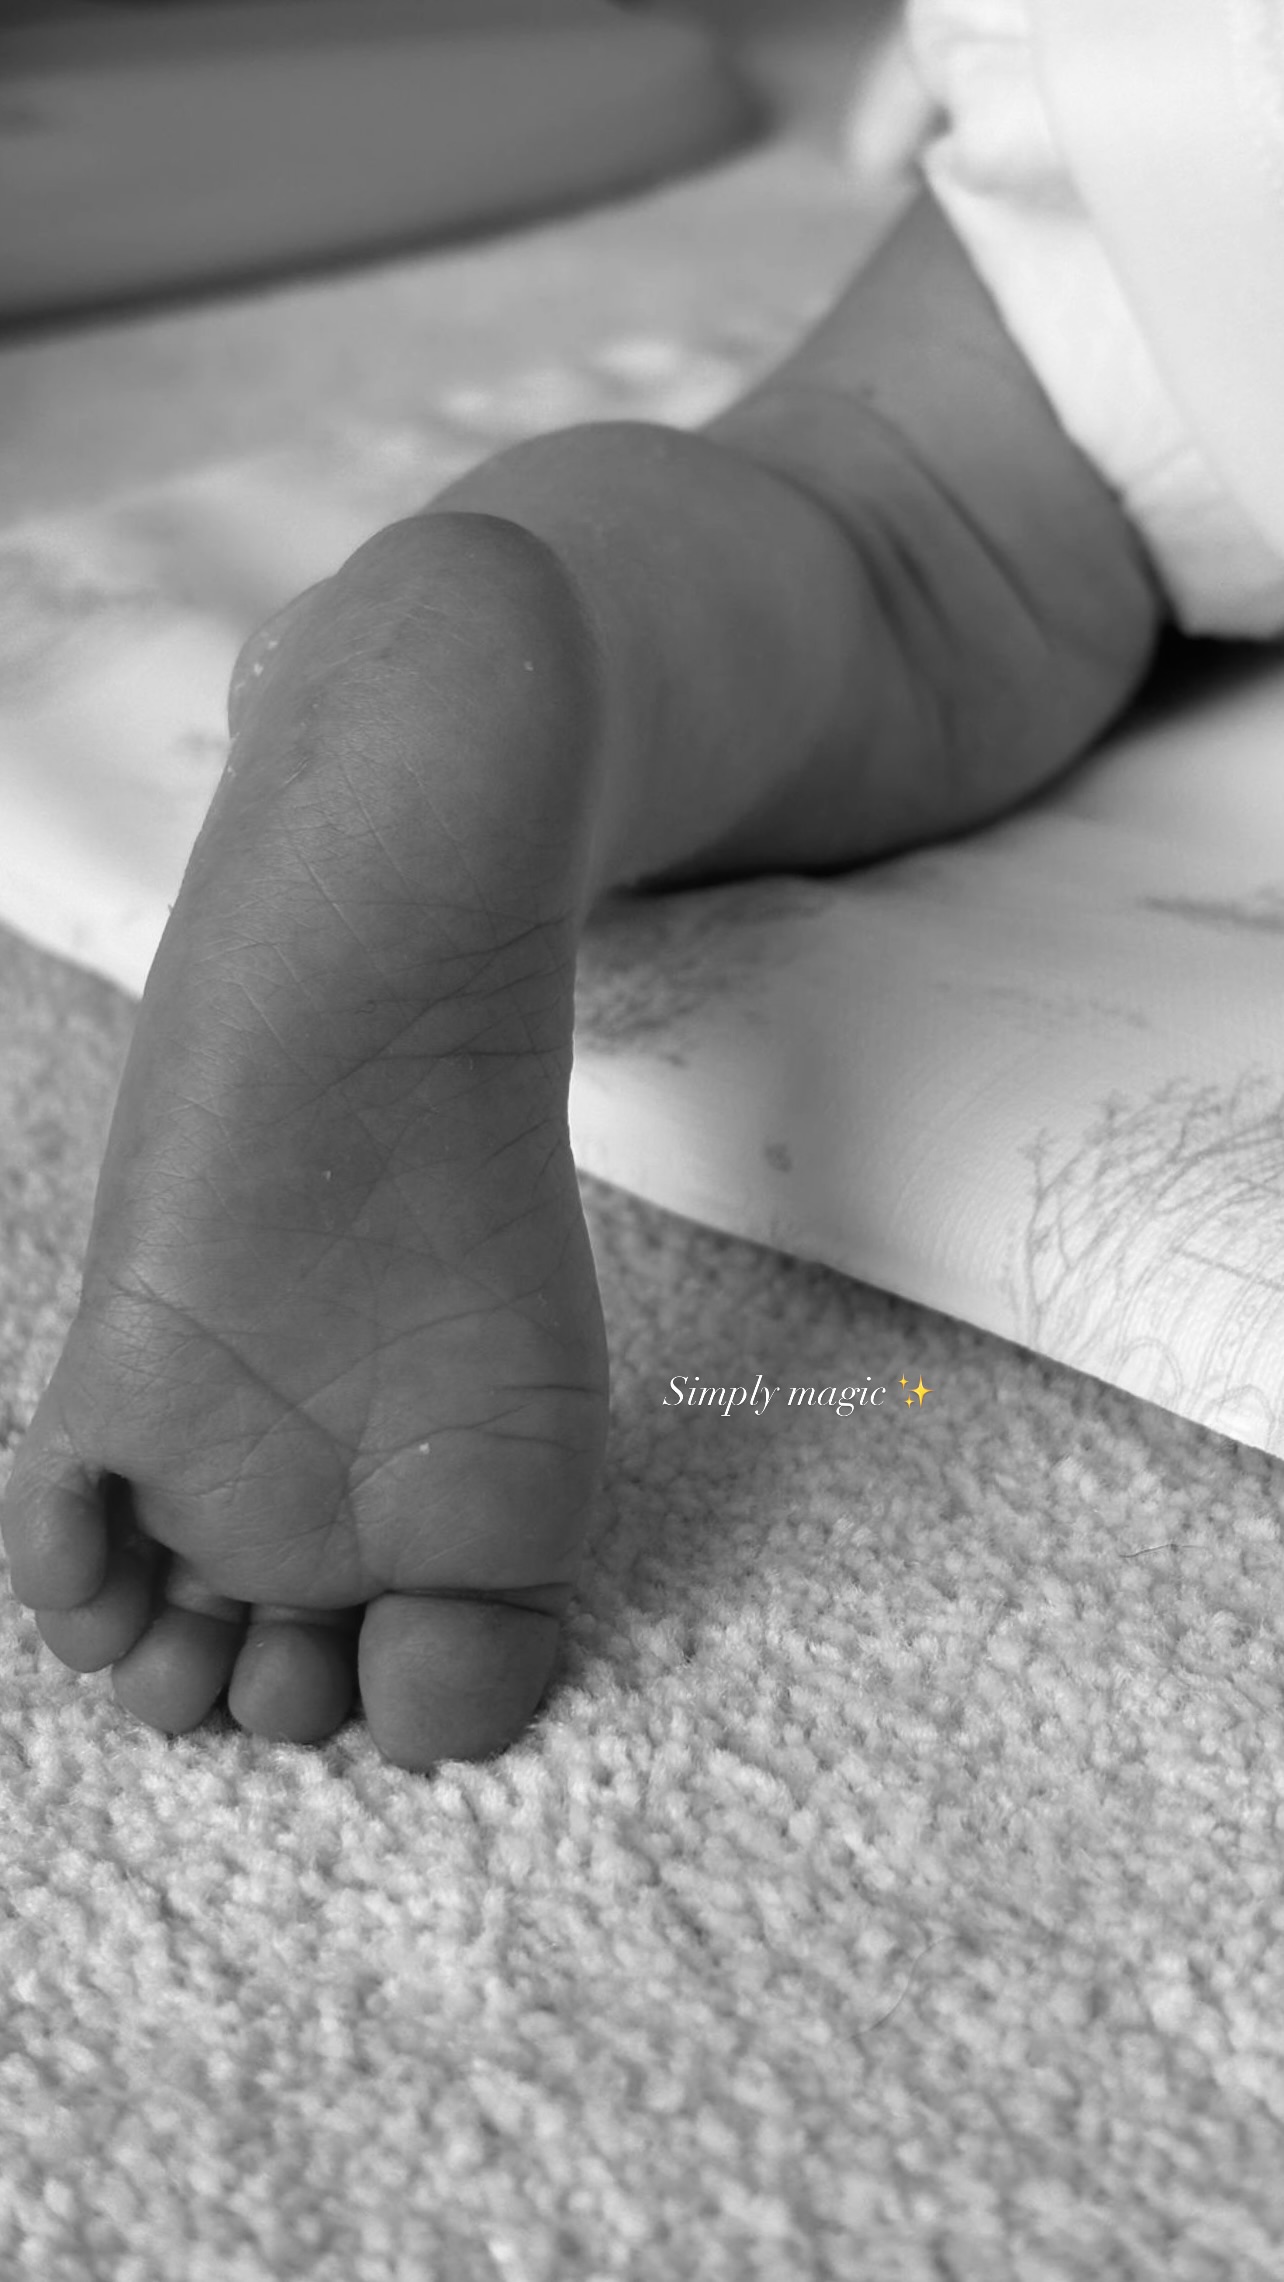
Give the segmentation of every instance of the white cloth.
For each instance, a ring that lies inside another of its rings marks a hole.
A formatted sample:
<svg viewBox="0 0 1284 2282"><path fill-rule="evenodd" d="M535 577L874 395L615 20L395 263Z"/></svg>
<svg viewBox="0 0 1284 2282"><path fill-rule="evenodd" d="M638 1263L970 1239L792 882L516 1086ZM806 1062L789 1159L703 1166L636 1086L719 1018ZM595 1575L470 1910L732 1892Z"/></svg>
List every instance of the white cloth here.
<svg viewBox="0 0 1284 2282"><path fill-rule="evenodd" d="M1179 623L1192 633L1269 637L1284 632L1284 0L909 0L908 28L919 68L945 119L923 160L929 181L1068 432L1113 487L1149 552Z"/></svg>

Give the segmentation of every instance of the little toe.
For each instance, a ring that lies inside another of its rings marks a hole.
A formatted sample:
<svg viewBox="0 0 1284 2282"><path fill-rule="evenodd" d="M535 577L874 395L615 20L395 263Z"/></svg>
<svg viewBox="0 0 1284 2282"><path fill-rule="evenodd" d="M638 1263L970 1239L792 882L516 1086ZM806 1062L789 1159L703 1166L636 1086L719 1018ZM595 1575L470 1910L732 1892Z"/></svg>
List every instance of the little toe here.
<svg viewBox="0 0 1284 2282"><path fill-rule="evenodd" d="M109 1541L106 1487L110 1478L97 1476L80 1461L43 1403L18 1451L0 1512L0 1521L14 1595L23 1605L42 1610L70 1610L90 1600L102 1588L108 1567Z"/></svg>
<svg viewBox="0 0 1284 2282"><path fill-rule="evenodd" d="M269 1739L303 1745L322 1741L343 1725L352 1708L355 1691L355 1637L361 1611L322 1611L255 1605L229 1686L228 1709L241 1728Z"/></svg>
<svg viewBox="0 0 1284 2282"><path fill-rule="evenodd" d="M521 1732L537 1708L551 1676L560 1637L558 1614L570 1592L559 1587L548 1593L490 1597L384 1594L368 1606L359 1639L358 1668L363 1710L375 1743L389 1761L412 1771L422 1771L444 1760L478 1760L499 1753Z"/></svg>
<svg viewBox="0 0 1284 2282"><path fill-rule="evenodd" d="M112 1547L106 1578L91 1600L71 1609L36 1609L35 1623L44 1642L61 1662L81 1674L101 1670L125 1656L145 1632L155 1609L157 1550L144 1541L129 1539Z"/></svg>
<svg viewBox="0 0 1284 2282"><path fill-rule="evenodd" d="M82 1673L100 1670L124 1656L140 1638L154 1614L160 1549L137 1528L129 1486L116 1477L105 1476L99 1494L102 1512L97 1525L106 1545L106 1569L100 1586L88 1600L69 1608L37 1606L34 1613L38 1631L48 1647L67 1666Z"/></svg>

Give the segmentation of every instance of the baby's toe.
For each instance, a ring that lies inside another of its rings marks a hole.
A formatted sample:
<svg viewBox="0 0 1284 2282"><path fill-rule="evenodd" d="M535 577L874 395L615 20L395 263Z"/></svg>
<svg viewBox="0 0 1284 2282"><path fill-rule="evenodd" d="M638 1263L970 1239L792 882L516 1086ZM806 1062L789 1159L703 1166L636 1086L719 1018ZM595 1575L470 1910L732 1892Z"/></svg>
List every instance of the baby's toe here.
<svg viewBox="0 0 1284 2282"><path fill-rule="evenodd" d="M504 1749L528 1723L547 1687L556 1657L560 1633L558 1617L568 1595L559 1588L554 1593L492 1598L387 1594L369 1604L360 1635L358 1666L363 1709L376 1745L392 1763L419 1772L443 1760L482 1760Z"/></svg>
<svg viewBox="0 0 1284 2282"><path fill-rule="evenodd" d="M0 1521L15 1597L29 1608L70 1611L91 1600L104 1585L109 1563L109 1481L89 1469L71 1446L47 1396L21 1443L0 1512Z"/></svg>
<svg viewBox="0 0 1284 2282"><path fill-rule="evenodd" d="M203 1723L228 1685L246 1631L245 1605L210 1591L186 1562L172 1559L164 1585L164 1603L133 1648L114 1665L113 1688L122 1707L149 1725L171 1734L185 1733Z"/></svg>
<svg viewBox="0 0 1284 2282"><path fill-rule="evenodd" d="M269 1739L301 1744L320 1742L341 1727L352 1709L355 1692L355 1638L360 1611L322 1611L273 1606L255 1606L233 1672L228 1695L228 1710L242 1728Z"/></svg>
<svg viewBox="0 0 1284 2282"><path fill-rule="evenodd" d="M156 1599L158 1548L132 1534L115 1538L111 1545L106 1574L97 1592L80 1606L66 1609L35 1609L35 1622L43 1641L63 1664L80 1673L100 1671L125 1656L141 1638L152 1618Z"/></svg>

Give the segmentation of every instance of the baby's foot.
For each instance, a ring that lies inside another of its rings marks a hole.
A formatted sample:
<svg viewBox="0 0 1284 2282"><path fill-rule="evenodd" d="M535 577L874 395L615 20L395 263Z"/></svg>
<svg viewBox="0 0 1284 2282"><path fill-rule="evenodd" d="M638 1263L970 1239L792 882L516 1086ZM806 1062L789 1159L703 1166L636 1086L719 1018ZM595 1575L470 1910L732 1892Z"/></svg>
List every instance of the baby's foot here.
<svg viewBox="0 0 1284 2282"><path fill-rule="evenodd" d="M3 1515L15 1586L54 1653L79 1672L112 1666L120 1703L169 1733L197 1726L223 1693L242 1726L269 1737L315 1741L342 1724L358 1685L375 1742L409 1769L500 1750L530 1717L547 1685L603 1458L607 1402L603 1323L567 1133L575 942L589 831L594 703L578 613L553 556L514 524L444 513L392 527L289 613L249 652L232 755L173 912L144 998L101 1176L79 1313L16 1464Z"/></svg>

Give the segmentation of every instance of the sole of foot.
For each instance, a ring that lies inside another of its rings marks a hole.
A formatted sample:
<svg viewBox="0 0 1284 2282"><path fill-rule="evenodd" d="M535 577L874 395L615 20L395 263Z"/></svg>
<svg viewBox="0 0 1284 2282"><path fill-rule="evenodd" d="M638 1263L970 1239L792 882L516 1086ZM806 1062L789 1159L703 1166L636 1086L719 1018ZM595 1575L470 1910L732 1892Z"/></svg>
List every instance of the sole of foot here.
<svg viewBox="0 0 1284 2282"><path fill-rule="evenodd" d="M543 543L499 519L456 512L392 526L249 646L234 686L232 751L146 987L101 1173L78 1313L18 1457L0 1516L14 1587L53 1653L76 1672L110 1669L120 1704L168 1734L196 1728L220 1701L252 1733L303 1744L332 1734L359 1700L379 1751L408 1770L495 1754L524 1729L548 1686L601 1472L607 1427L606 1340L567 1128L574 965L592 813L597 706L594 660L573 589Z"/></svg>

